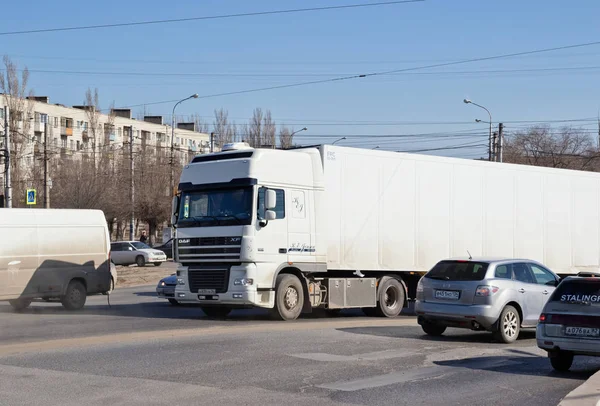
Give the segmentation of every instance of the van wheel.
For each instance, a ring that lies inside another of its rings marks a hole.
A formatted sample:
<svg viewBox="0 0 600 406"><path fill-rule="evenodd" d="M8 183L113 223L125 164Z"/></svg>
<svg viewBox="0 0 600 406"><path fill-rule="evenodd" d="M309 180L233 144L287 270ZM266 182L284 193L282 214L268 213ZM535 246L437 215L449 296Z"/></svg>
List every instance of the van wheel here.
<svg viewBox="0 0 600 406"><path fill-rule="evenodd" d="M64 308L68 310L78 310L84 307L86 300L86 289L84 285L80 281L74 280L69 283L65 296L61 297L61 302Z"/></svg>
<svg viewBox="0 0 600 406"><path fill-rule="evenodd" d="M395 317L399 315L404 307L405 293L403 285L398 279L389 276L385 276L380 280L377 293L378 299L378 304L375 310L376 315L382 317Z"/></svg>
<svg viewBox="0 0 600 406"><path fill-rule="evenodd" d="M9 303L15 311L20 311L26 309L31 304L32 300L30 299L17 299L15 300L10 300Z"/></svg>
<svg viewBox="0 0 600 406"><path fill-rule="evenodd" d="M145 265L145 259L142 255L136 257L136 263L138 267L144 267Z"/></svg>
<svg viewBox="0 0 600 406"><path fill-rule="evenodd" d="M552 366L555 370L560 372L564 372L568 371L571 367L575 356L571 353L563 351L559 351L551 356L550 357L550 361Z"/></svg>
<svg viewBox="0 0 600 406"><path fill-rule="evenodd" d="M271 313L273 318L286 321L297 319L300 315L304 304L304 294L302 285L300 281L295 275L287 274L277 275L275 293L275 306Z"/></svg>
<svg viewBox="0 0 600 406"><path fill-rule="evenodd" d="M493 332L494 338L498 341L508 344L515 342L519 336L521 323L519 314L513 306L506 306L501 313L500 318L497 324L496 331Z"/></svg>

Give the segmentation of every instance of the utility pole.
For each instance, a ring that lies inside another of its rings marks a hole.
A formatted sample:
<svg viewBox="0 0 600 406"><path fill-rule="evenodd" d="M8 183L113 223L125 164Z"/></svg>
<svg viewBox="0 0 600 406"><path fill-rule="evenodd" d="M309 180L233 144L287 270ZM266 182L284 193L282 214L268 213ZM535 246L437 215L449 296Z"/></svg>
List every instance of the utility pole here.
<svg viewBox="0 0 600 406"><path fill-rule="evenodd" d="M133 126L130 126L130 135L129 139L130 145L130 174L131 178L130 189L131 218L130 221L130 239L131 241L135 240L134 231L135 211L134 176L134 156L133 154L134 150L133 146L134 140L134 136L133 134L134 130Z"/></svg>
<svg viewBox="0 0 600 406"><path fill-rule="evenodd" d="M5 139L5 180L6 184L5 189L5 200L6 208L12 208L12 195L11 178L10 155L10 144L9 121L9 111L7 106L4 106L4 117L5 123L4 127Z"/></svg>
<svg viewBox="0 0 600 406"><path fill-rule="evenodd" d="M214 151L214 132L211 132L210 137L210 152L213 153Z"/></svg>
<svg viewBox="0 0 600 406"><path fill-rule="evenodd" d="M48 131L48 123L49 117L47 114L44 127L44 142L43 149L44 171L44 208L49 210L50 206L50 189L48 176L49 174L49 166L47 153Z"/></svg>
<svg viewBox="0 0 600 406"><path fill-rule="evenodd" d="M503 123L499 123L498 136L498 144L497 161L499 162L503 162Z"/></svg>

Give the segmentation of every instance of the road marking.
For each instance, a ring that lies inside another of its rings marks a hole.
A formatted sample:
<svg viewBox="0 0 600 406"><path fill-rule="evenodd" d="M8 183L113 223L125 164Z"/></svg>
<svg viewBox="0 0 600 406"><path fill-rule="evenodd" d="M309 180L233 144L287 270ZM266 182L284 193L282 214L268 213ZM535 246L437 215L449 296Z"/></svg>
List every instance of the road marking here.
<svg viewBox="0 0 600 406"><path fill-rule="evenodd" d="M434 366L411 369L387 374L349 381L342 381L320 385L316 387L332 390L348 392L374 388L384 386L421 380L435 378L445 374L459 372L465 369L469 369L470 364L477 369L486 369L523 364L520 362L502 359L494 359L490 360L473 360L467 361L456 366Z"/></svg>
<svg viewBox="0 0 600 406"><path fill-rule="evenodd" d="M136 332L115 334L111 333L103 335L22 343L17 343L0 346L0 356L14 355L18 354L84 347L117 344L124 344L143 341L168 340L219 335L230 335L261 332L286 332L293 331L342 329L366 327L390 327L417 326L416 320L412 318L404 318L400 319L362 319L340 320L327 320L327 324L322 321L308 321L261 323L241 326L237 325L227 325L188 329Z"/></svg>
<svg viewBox="0 0 600 406"><path fill-rule="evenodd" d="M398 350L389 350L352 355L349 356L324 353L307 353L289 354L293 357L324 362L349 362L372 361L378 360L398 358L410 356L415 354L415 350L405 349L400 349Z"/></svg>

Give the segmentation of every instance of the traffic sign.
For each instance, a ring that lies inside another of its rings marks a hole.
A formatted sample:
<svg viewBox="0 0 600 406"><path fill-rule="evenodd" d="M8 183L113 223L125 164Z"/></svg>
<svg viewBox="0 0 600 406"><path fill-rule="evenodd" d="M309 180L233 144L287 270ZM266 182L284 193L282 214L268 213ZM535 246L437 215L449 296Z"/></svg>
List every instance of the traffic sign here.
<svg viewBox="0 0 600 406"><path fill-rule="evenodd" d="M36 203L36 190L34 189L27 189L27 205L35 205Z"/></svg>

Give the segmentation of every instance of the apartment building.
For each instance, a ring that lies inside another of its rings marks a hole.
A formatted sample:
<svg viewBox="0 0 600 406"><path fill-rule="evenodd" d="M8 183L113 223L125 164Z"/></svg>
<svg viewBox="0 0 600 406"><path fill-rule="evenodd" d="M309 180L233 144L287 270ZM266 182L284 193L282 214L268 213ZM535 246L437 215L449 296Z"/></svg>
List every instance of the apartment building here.
<svg viewBox="0 0 600 406"><path fill-rule="evenodd" d="M61 159L89 157L99 154L129 147L130 136L133 131L133 144L136 151L143 150L149 155L170 155L172 127L164 121L162 116L146 116L141 120L133 119L131 109L114 109L111 114L90 114L88 106L68 106L50 103L49 98L36 96L26 101L25 113L19 112L18 125L20 131L27 130L23 133L26 144L20 153L22 160L21 164L25 166L32 162L44 139L44 132L47 123L47 148L55 155L60 154ZM195 123L178 123L174 131L173 145L176 159L185 164L194 155L209 151L210 135L196 131ZM7 100L0 95L0 123L4 123L3 110ZM28 125L24 125L24 120L29 120Z"/></svg>

